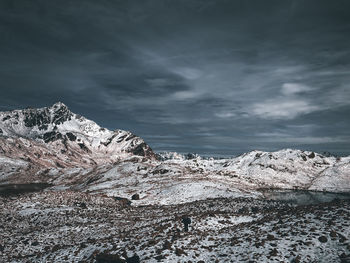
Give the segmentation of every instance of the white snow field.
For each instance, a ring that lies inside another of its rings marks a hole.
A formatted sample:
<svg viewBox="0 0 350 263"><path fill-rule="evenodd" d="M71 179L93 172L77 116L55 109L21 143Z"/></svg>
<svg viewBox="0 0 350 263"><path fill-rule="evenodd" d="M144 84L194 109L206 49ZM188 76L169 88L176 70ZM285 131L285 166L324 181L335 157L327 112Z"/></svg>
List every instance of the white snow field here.
<svg viewBox="0 0 350 263"><path fill-rule="evenodd" d="M50 107L0 112L0 262L115 262L119 263L144 262L311 262L350 262L350 201L346 198L325 198L328 202L315 201L310 204L299 202L290 203L272 196L271 189L302 191L318 191L347 197L350 192L350 157L335 157L307 151L288 149L272 152L254 151L229 159L202 158L196 154L184 155L176 153L155 154L145 141L129 132L120 130L110 131L83 117L73 113L62 103L57 103ZM181 218L185 216L191 218L190 231L184 231Z"/></svg>

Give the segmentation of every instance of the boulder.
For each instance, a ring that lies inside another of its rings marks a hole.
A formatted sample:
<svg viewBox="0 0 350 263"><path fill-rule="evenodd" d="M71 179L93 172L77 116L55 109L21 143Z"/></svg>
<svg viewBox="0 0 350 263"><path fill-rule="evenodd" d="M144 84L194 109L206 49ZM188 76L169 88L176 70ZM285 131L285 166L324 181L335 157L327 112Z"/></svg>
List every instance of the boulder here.
<svg viewBox="0 0 350 263"><path fill-rule="evenodd" d="M317 239L322 243L326 243L328 240L325 236L321 236Z"/></svg>
<svg viewBox="0 0 350 263"><path fill-rule="evenodd" d="M140 198L139 194L135 193L137 194L132 195L131 199L134 200L139 200Z"/></svg>

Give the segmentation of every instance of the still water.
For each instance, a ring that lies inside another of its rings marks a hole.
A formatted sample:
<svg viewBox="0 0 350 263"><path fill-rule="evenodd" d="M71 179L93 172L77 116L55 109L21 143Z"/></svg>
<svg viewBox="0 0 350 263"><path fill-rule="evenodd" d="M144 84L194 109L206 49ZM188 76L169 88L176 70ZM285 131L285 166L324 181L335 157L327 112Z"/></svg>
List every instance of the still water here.
<svg viewBox="0 0 350 263"><path fill-rule="evenodd" d="M0 185L0 196L6 197L11 196L15 196L21 194L33 192L37 192L42 190L52 185L44 183L31 183L29 184L10 184Z"/></svg>
<svg viewBox="0 0 350 263"><path fill-rule="evenodd" d="M263 190L262 193L266 199L271 200L282 201L292 203L299 205L304 205L324 203L331 202L338 199L343 200L350 200L350 193L339 193L319 192L303 190Z"/></svg>

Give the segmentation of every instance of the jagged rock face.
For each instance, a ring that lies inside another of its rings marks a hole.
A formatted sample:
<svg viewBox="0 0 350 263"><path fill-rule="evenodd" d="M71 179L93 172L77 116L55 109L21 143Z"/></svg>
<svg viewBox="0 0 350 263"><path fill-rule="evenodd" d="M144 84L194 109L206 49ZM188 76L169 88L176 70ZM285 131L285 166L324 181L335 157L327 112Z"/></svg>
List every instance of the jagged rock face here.
<svg viewBox="0 0 350 263"><path fill-rule="evenodd" d="M70 111L67 106L62 103L57 103L50 107L35 109L29 109L0 112L0 155L9 158L20 158L25 161L34 160L35 165L52 167L72 167L76 166L81 167L85 167L92 164L103 164L112 163L131 156L135 155L143 157L154 158L154 154L151 148L140 138L129 132L121 130L111 131L101 127L94 122L87 119ZM31 152L38 152L39 156L46 155L54 155L54 161L48 161L43 165L40 159L32 156Z"/></svg>
<svg viewBox="0 0 350 263"><path fill-rule="evenodd" d="M140 194L140 202L179 202L211 197L241 195L251 193L261 188L306 189L340 192L350 192L350 157L335 158L331 156L327 157L317 153L288 149L272 152L253 151L231 159L204 159L196 155L183 155L175 153L164 153L156 157L150 147L140 138L129 132L120 130L110 131L85 118L73 113L63 103L57 103L50 108L18 110L0 113L0 182L47 182L66 187L75 187L80 190L100 192L128 196L132 190Z"/></svg>
<svg viewBox="0 0 350 263"><path fill-rule="evenodd" d="M56 103L53 107L49 108L37 109L30 109L23 111L24 119L24 123L26 127L33 127L37 126L39 130L47 130L49 125L58 125L70 120L74 115L69 111L68 107L61 103Z"/></svg>

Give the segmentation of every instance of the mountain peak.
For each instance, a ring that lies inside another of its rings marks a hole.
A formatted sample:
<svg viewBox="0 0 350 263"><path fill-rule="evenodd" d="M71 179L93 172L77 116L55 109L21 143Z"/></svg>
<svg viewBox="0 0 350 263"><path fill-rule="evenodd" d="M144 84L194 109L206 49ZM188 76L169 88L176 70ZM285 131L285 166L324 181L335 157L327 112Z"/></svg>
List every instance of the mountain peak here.
<svg viewBox="0 0 350 263"><path fill-rule="evenodd" d="M57 108L55 109L60 108L67 108L68 110L68 107L63 103L59 101L55 103L49 108Z"/></svg>
<svg viewBox="0 0 350 263"><path fill-rule="evenodd" d="M65 152L68 147L75 150L93 153L92 156L111 154L113 155L114 160L124 153L128 155L132 154L142 156L152 156L154 155L150 147L140 138L127 131L118 130L114 132L101 127L94 122L72 112L68 108L63 102L57 102L51 106L36 109L32 108L21 110L16 110L5 112L0 112L0 137L7 137L17 138L21 137L33 140L39 143L54 144L56 148Z"/></svg>

